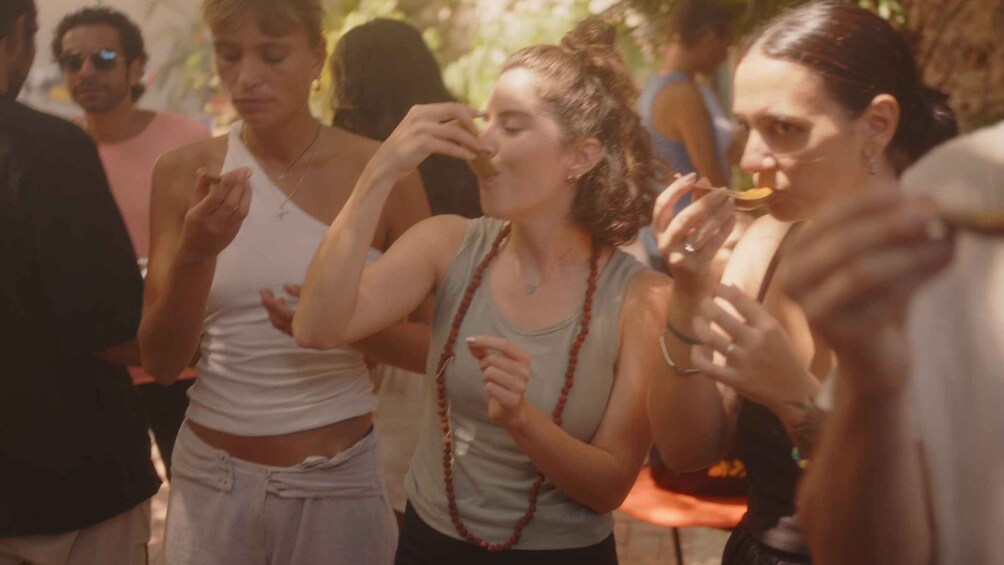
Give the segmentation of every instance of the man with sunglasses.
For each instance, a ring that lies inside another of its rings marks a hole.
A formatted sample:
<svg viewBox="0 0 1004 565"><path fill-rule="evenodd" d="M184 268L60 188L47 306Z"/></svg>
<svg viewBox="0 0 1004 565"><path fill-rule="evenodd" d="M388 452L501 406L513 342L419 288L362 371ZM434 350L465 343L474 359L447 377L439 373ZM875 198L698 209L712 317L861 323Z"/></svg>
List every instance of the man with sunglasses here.
<svg viewBox="0 0 1004 565"><path fill-rule="evenodd" d="M142 299L142 282L126 231L111 194L93 142L75 125L30 109L14 101L33 60L36 11L33 0L1 0L0 5L0 175L0 565L50 564L79 565L146 563L150 524L150 500L161 484L150 458L150 443L142 406L123 366L139 362L135 339Z"/></svg>
<svg viewBox="0 0 1004 565"><path fill-rule="evenodd" d="M171 113L138 109L135 105L144 92L142 80L147 59L141 29L124 14L107 7L82 9L64 17L57 27L52 43L53 55L61 67L66 86L74 101L84 112L79 122L96 142L113 194L121 212L137 255L143 261L149 253L149 213L153 164L161 154L177 147L210 138L209 129L197 121ZM188 371L171 386L162 386L136 367L129 371L144 403L157 445L169 477L174 444L188 405L187 391L193 382L194 371Z"/></svg>

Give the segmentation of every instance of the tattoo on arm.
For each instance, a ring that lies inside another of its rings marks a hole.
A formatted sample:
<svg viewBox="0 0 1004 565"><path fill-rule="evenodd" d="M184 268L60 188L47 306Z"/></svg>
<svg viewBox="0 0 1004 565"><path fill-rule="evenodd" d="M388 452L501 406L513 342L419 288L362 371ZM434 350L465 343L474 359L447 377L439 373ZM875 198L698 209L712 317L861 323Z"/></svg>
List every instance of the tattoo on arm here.
<svg viewBox="0 0 1004 565"><path fill-rule="evenodd" d="M815 449L825 416L825 412L815 405L814 399L810 398L803 402L790 402L786 404L801 412L800 416L791 430L794 442L803 459L809 459L813 457Z"/></svg>

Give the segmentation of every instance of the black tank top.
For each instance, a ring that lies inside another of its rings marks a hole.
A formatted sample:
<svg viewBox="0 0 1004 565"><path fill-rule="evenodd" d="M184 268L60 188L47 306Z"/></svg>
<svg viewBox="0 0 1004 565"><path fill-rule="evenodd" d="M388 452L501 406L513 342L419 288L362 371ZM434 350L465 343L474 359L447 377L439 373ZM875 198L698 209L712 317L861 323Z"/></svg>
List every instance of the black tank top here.
<svg viewBox="0 0 1004 565"><path fill-rule="evenodd" d="M773 412L761 405L743 398L738 418L736 444L737 454L744 463L748 474L748 513L744 516L742 525L755 539L768 546L788 553L808 557L808 551L801 531L794 518L795 510L796 487L800 476L800 470L791 457L793 445L783 424ZM762 282L758 297L758 302L763 303L780 259L781 250L798 228L797 224L789 229L774 255Z"/></svg>

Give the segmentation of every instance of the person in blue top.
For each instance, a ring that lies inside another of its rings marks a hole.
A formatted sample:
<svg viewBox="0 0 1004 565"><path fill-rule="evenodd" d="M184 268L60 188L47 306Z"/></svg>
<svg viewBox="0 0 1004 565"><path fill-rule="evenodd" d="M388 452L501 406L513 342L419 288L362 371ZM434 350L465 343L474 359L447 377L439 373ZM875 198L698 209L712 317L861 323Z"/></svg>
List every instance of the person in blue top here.
<svg viewBox="0 0 1004 565"><path fill-rule="evenodd" d="M713 90L698 80L711 74L723 64L733 37L731 11L718 0L678 0L670 14L666 30L667 43L661 70L649 79L639 96L638 112L650 136L655 160L673 173L683 176L693 172L714 186L727 188L730 184L730 160L728 154L734 138L734 125L730 116L723 108ZM646 228L639 233L640 251L651 268L664 272L669 270L660 253L650 230ZM723 247L715 262L717 270L723 268L735 243L748 225L750 217L740 215L733 235ZM681 212L692 200L688 193L675 204L675 213ZM659 182L652 187L655 192L662 192L670 182Z"/></svg>
<svg viewBox="0 0 1004 565"><path fill-rule="evenodd" d="M707 179L715 186L728 186L730 177L727 153L733 138L733 124L712 90L696 80L699 76L712 74L724 61L732 38L731 14L728 9L716 0L680 0L670 15L667 29L668 39L661 70L648 81L639 98L639 113L652 138L654 154L676 173L684 175L694 172Z"/></svg>

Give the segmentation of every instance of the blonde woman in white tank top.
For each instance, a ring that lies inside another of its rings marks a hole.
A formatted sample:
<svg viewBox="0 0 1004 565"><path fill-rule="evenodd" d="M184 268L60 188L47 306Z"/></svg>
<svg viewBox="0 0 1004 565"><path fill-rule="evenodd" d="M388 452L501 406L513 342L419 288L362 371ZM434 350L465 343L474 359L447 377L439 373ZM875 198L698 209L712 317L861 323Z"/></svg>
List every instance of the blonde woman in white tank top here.
<svg viewBox="0 0 1004 565"><path fill-rule="evenodd" d="M650 443L645 404L648 379L667 376L658 348L668 299L668 279L642 267L614 246L631 239L650 218L650 154L645 133L633 108L637 92L611 44L613 33L596 22L585 22L556 46L534 46L512 55L504 66L483 115L458 103L415 106L366 167L351 197L330 228L309 269L293 328L298 343L311 347L337 347L381 330L411 311L433 290L436 294L432 345L426 370L427 401L419 444L408 479L409 502L396 561L400 564L467 563L586 563L602 565L617 563L610 513L619 506L635 481ZM470 160L483 151L498 171L480 177L481 201L489 218L470 220L440 215L416 225L371 266L365 267L367 250L393 186L433 152ZM473 120L484 117L485 130L479 134ZM560 423L551 418L555 407L562 409Z"/></svg>
<svg viewBox="0 0 1004 565"><path fill-rule="evenodd" d="M190 393L192 403L178 441L165 541L167 564L390 563L398 534L380 479L371 414L376 405L363 355L412 369L424 367L428 344L428 326L403 324L336 350L319 352L299 348L291 338L272 327L263 301L280 311L290 307L309 262L326 229L348 199L356 180L378 144L336 128L323 127L312 117L307 103L311 82L322 70L325 56L318 0L281 3L206 0L203 13L212 33L217 70L242 119L225 136L181 148L162 157L154 169L151 254L140 340L145 369L163 383L170 383L199 351L200 377ZM366 249L382 250L430 212L418 175L402 176L378 216ZM209 177L224 172L219 182Z"/></svg>

